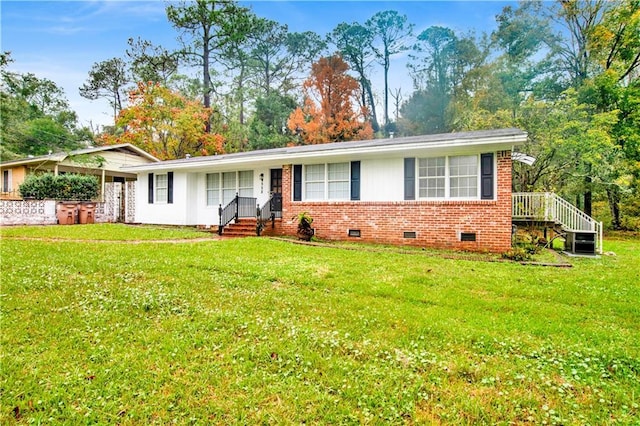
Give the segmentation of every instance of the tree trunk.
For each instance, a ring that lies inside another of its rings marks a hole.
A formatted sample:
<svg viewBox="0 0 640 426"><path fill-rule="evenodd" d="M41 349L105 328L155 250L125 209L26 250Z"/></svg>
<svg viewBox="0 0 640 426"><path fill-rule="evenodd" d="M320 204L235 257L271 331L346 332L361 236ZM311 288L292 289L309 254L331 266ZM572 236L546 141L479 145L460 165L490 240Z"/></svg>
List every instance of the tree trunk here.
<svg viewBox="0 0 640 426"><path fill-rule="evenodd" d="M611 186L613 187L607 188L607 194L608 202L610 210L612 216L611 223L614 230L621 230L620 213L620 205L619 207L620 196L618 187Z"/></svg>
<svg viewBox="0 0 640 426"><path fill-rule="evenodd" d="M373 131L376 132L379 130L379 124L377 120L375 105L375 100L374 102L373 94L370 81L364 77L363 82L364 89L368 98L369 103L368 107L369 107Z"/></svg>
<svg viewBox="0 0 640 426"><path fill-rule="evenodd" d="M592 179L590 175L591 171L591 167L587 165L587 175L584 181L586 188L584 194L584 211L588 216L592 216Z"/></svg>
<svg viewBox="0 0 640 426"><path fill-rule="evenodd" d="M389 57L390 55L385 45L384 69L384 116L385 134L387 131L387 127L389 123L388 110L388 73L390 65L390 59Z"/></svg>

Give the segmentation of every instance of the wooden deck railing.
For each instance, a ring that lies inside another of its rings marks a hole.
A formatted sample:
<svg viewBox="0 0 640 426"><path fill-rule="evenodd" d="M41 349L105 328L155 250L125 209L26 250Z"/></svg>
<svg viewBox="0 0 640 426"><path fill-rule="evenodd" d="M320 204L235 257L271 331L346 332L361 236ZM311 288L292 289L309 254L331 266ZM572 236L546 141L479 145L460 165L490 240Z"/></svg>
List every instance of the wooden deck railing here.
<svg viewBox="0 0 640 426"><path fill-rule="evenodd" d="M512 193L512 218L516 220L523 220L553 222L560 225L564 229L568 231L572 231L595 232L597 241L596 243L598 252L602 254L602 235L603 229L602 222L597 221L568 202L554 193Z"/></svg>

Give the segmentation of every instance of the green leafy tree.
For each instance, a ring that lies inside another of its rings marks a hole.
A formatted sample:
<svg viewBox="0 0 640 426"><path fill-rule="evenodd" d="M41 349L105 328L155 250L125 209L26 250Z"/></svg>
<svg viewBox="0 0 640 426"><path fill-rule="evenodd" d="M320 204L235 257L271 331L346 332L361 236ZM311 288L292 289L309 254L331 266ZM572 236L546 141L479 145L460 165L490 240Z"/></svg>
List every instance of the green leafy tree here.
<svg viewBox="0 0 640 426"><path fill-rule="evenodd" d="M32 155L38 155L75 149L81 146L81 142L93 140L93 135L87 130L78 126L76 114L70 108L63 91L51 80L40 78L31 73L22 74L9 71L7 67L11 62L10 53L5 53L2 57L0 73L0 112L2 117L0 127L0 154L3 159L10 159Z"/></svg>
<svg viewBox="0 0 640 426"><path fill-rule="evenodd" d="M255 112L250 122L249 149L266 149L280 147L287 145L291 140L291 136L286 133L286 123L287 119L291 113L296 107L296 103L294 99L288 96L282 95L276 92L272 92L264 97L257 98L255 106Z"/></svg>

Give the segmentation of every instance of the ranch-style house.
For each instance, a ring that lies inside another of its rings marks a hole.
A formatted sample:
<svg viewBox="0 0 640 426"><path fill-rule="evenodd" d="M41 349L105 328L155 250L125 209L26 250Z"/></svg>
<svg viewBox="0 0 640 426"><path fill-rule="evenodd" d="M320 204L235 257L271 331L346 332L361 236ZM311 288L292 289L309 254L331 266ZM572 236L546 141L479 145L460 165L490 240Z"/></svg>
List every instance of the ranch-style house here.
<svg viewBox="0 0 640 426"><path fill-rule="evenodd" d="M222 235L234 233L234 227L247 226L269 234L296 235L297 215L305 211L312 217L315 234L320 239L347 240L480 251L503 252L510 249L512 238L512 151L526 142L527 134L519 129L492 130L311 145L202 157L194 157L126 167L122 171L137 174L136 222L150 224L191 225L216 228Z"/></svg>

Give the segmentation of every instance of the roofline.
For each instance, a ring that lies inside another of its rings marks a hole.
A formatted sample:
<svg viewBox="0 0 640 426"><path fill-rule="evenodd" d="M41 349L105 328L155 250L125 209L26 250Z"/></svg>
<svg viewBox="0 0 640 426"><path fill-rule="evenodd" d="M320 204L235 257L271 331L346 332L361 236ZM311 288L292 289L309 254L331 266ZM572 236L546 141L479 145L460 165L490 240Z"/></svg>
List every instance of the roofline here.
<svg viewBox="0 0 640 426"><path fill-rule="evenodd" d="M128 149L154 162L160 162L160 160L147 152L129 143L123 143L125 144L109 145L79 149L67 153L61 152L12 160L0 163L0 167L15 166L37 163L41 163L49 161L55 162L59 162L63 161L69 157L74 156L87 154L124 148Z"/></svg>
<svg viewBox="0 0 640 426"><path fill-rule="evenodd" d="M137 153L138 154L145 157L150 160L156 162L162 161L154 156L143 150L129 143L122 143L124 144L109 145L80 149L81 150L71 151L69 154L70 156L75 155L80 155L95 152L105 151L118 149L122 148L126 148Z"/></svg>
<svg viewBox="0 0 640 426"><path fill-rule="evenodd" d="M310 159L324 157L351 156L366 154L388 154L415 150L475 147L491 145L499 149L507 150L525 143L527 139L527 133L517 129L503 129L497 130L455 133L360 141L345 142L278 148L229 154L195 157L173 160L168 160L157 163L124 167L123 171L133 172L131 173L158 170L180 170L210 166L222 166L252 164L281 160L288 162L304 159Z"/></svg>

